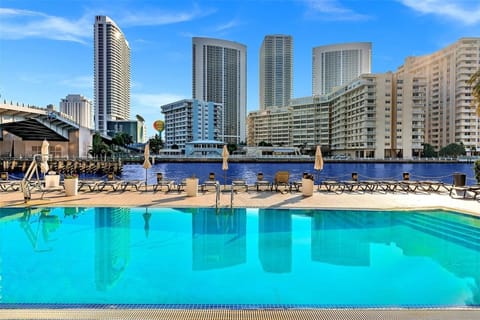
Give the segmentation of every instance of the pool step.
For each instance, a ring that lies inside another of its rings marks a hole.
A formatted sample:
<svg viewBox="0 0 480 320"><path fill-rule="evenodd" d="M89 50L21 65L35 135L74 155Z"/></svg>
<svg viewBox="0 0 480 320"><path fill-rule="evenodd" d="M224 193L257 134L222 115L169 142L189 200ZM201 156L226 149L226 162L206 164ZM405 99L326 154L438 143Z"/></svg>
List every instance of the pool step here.
<svg viewBox="0 0 480 320"><path fill-rule="evenodd" d="M407 216L402 222L410 227L432 235L438 237L442 238L471 249L480 250L480 229L478 228L451 221L446 221L442 219L419 213L413 213Z"/></svg>

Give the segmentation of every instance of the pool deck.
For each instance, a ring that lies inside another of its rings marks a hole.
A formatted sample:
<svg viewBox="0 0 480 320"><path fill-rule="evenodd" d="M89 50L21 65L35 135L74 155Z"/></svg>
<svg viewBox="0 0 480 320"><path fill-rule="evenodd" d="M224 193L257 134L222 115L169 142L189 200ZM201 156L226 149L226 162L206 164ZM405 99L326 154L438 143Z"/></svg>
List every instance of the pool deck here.
<svg viewBox="0 0 480 320"><path fill-rule="evenodd" d="M480 196L475 200L470 198L464 199L460 196L450 196L447 191L426 193L422 191L418 192L349 192L337 193L317 190L316 186L312 196L303 196L302 192L248 191L239 191L234 194L232 203L231 192L221 192L218 207L235 207L268 208L314 208L337 209L343 208L350 209L429 209L436 208L460 211L474 215L480 216ZM25 203L21 192L0 192L0 207L25 206L103 206L126 207L170 207L174 208L187 207L216 207L216 196L214 191L198 192L198 196L190 197L184 192L173 191L169 192L160 191L154 192L149 188L147 191L80 191L77 196L66 197L64 191L54 191L45 193L42 200L40 192L33 192L31 200ZM226 190L222 185L221 190Z"/></svg>
<svg viewBox="0 0 480 320"><path fill-rule="evenodd" d="M107 308L97 309L0 309L0 319L206 319L410 319L480 319L480 308L412 309L393 308L379 309L228 309L134 309ZM419 209L442 209L459 211L464 213L480 216L480 201L456 196L452 197L446 192L389 192L385 193L375 192L348 192L338 193L323 191L319 192L315 189L312 196L303 196L302 192L238 191L233 195L233 207L275 208L374 209L402 210ZM32 193L32 199L25 204L22 192L0 192L0 207L44 206L49 207L92 206L139 207L215 207L215 191L199 192L197 196L187 197L185 192L172 191L167 193L162 191L154 192L150 189L146 191L80 191L77 196L66 197L63 191L46 192L42 200L40 192ZM230 192L221 192L218 207L228 207L232 205Z"/></svg>

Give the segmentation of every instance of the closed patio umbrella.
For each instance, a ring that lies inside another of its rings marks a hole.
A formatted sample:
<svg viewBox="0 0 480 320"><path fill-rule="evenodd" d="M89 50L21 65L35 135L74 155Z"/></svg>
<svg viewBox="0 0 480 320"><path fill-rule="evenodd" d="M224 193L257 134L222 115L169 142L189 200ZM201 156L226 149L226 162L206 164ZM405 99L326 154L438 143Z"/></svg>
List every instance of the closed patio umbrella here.
<svg viewBox="0 0 480 320"><path fill-rule="evenodd" d="M317 145L315 155L314 170L318 171L317 172L317 182L319 178L318 177L320 171L324 169L323 168L324 163L320 145Z"/></svg>
<svg viewBox="0 0 480 320"><path fill-rule="evenodd" d="M45 174L48 172L49 168L48 164L49 152L49 144L47 140L45 138L43 142L42 141L41 152L41 162L40 166L41 172Z"/></svg>
<svg viewBox="0 0 480 320"><path fill-rule="evenodd" d="M144 152L144 158L143 169L144 167L146 171L145 182L145 190L147 190L147 179L148 175L147 174L147 170L152 167L152 165L150 161L149 142L145 145Z"/></svg>
<svg viewBox="0 0 480 320"><path fill-rule="evenodd" d="M222 157L223 161L222 165L222 169L224 172L224 190L226 187L226 176L228 168L228 160L229 154L228 150L227 145L225 145L223 146Z"/></svg>

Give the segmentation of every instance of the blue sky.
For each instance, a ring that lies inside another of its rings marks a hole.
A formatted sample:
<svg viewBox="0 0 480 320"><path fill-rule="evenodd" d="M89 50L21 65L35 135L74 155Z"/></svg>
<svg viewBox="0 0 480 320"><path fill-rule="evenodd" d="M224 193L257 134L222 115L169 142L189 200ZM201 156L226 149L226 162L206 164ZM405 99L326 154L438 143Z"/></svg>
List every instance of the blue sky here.
<svg viewBox="0 0 480 320"><path fill-rule="evenodd" d="M108 15L119 25L129 42L131 49L131 115L141 114L147 121L148 136L154 135L153 121L164 118L160 112L160 105L191 97L191 38L195 36L218 38L239 42L247 46L247 111L258 110L258 54L263 37L268 34L290 34L294 41L294 98L311 95L312 81L311 68L313 47L337 43L364 41L372 42L372 72L379 73L396 70L407 56L418 56L432 53L453 43L462 37L480 36L480 2L476 0L233 0L202 1L138 0L0 0L0 91L1 99L44 107L48 104L59 105L59 100L70 94L82 94L93 101L93 25L95 15Z"/></svg>

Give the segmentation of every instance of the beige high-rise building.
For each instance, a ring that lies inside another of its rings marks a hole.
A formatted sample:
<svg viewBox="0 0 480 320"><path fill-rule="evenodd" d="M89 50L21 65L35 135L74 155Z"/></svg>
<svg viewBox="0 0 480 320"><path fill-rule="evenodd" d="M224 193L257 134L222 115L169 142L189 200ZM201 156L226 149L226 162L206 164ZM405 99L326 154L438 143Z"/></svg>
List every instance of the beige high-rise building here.
<svg viewBox="0 0 480 320"><path fill-rule="evenodd" d="M261 110L267 108L275 106L278 107L283 107L288 105L293 93L293 40L291 36L287 35L266 35L261 46L259 58L259 106Z"/></svg>
<svg viewBox="0 0 480 320"><path fill-rule="evenodd" d="M480 150L480 118L476 115L472 100L471 87L466 83L470 76L480 68L480 37L462 38L453 44L432 54L419 57L408 57L405 62L396 72L400 75L409 74L424 77L427 85L426 92L427 109L425 122L426 122L425 142L430 144L438 150L452 143L463 143L467 150Z"/></svg>
<svg viewBox="0 0 480 320"><path fill-rule="evenodd" d="M289 107L272 107L267 109L249 113L247 120L248 127L247 144L249 146L257 146L262 142L269 143L275 146L287 145L288 146L292 145L291 133L292 123L292 114Z"/></svg>
<svg viewBox="0 0 480 320"><path fill-rule="evenodd" d="M60 112L70 116L74 122L85 128L94 129L93 115L92 104L90 100L81 95L77 94L70 94L60 101Z"/></svg>

